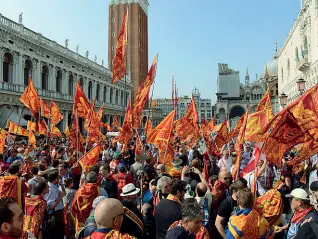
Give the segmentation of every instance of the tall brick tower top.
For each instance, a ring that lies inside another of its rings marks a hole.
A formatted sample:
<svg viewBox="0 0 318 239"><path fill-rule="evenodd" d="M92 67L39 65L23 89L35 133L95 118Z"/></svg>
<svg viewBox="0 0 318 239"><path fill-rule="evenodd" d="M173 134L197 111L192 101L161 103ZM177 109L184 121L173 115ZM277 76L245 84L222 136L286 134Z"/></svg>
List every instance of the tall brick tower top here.
<svg viewBox="0 0 318 239"><path fill-rule="evenodd" d="M128 7L128 34L127 57L127 74L129 74L133 85L132 92L132 100L134 100L136 94L140 83L147 75L148 71L148 8L149 4L147 0L110 0L109 9L109 17L108 40L108 55L109 69L112 70L113 59L115 52L117 39L124 16Z"/></svg>

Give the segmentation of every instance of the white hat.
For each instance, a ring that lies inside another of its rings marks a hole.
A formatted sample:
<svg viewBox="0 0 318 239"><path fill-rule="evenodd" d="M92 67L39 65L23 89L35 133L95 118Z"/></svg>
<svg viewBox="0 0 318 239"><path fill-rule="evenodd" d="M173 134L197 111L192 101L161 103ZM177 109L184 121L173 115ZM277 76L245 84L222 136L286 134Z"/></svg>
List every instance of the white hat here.
<svg viewBox="0 0 318 239"><path fill-rule="evenodd" d="M305 200L310 200L308 193L303 189L299 188L292 190L292 192L291 193L286 195L285 197L294 198Z"/></svg>
<svg viewBox="0 0 318 239"><path fill-rule="evenodd" d="M122 188L122 193L119 195L122 197L138 194L140 191L140 189L135 187L135 185L131 183L130 183L126 185Z"/></svg>

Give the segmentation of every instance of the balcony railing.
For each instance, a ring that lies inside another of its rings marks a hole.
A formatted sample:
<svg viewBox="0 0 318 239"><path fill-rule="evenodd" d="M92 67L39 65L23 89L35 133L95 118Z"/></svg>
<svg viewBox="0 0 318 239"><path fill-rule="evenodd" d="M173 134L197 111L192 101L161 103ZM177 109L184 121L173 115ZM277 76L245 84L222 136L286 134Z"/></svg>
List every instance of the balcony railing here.
<svg viewBox="0 0 318 239"><path fill-rule="evenodd" d="M297 63L297 67L300 71L304 71L306 68L310 66L310 63L308 57L308 53L306 53L303 55L303 59L301 60Z"/></svg>

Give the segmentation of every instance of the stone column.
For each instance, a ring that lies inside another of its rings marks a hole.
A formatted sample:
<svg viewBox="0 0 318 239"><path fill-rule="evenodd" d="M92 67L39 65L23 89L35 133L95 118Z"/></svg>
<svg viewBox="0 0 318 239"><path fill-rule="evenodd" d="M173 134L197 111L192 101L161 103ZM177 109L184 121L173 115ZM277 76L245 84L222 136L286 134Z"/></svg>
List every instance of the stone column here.
<svg viewBox="0 0 318 239"><path fill-rule="evenodd" d="M41 63L38 59L36 65L36 69L35 73L32 74L37 76L35 76L36 80L35 83L35 87L39 88L43 87L41 85Z"/></svg>
<svg viewBox="0 0 318 239"><path fill-rule="evenodd" d="M19 53L18 60L18 77L17 84L22 85L24 84L24 76L23 72L24 74L23 59L22 54ZM4 64L1 64L1 68L2 66Z"/></svg>
<svg viewBox="0 0 318 239"><path fill-rule="evenodd" d="M50 66L50 73L49 84L48 89L51 91L56 91L56 70L55 66L51 65Z"/></svg>
<svg viewBox="0 0 318 239"><path fill-rule="evenodd" d="M92 80L92 99L95 99L96 97L96 85L97 85L95 80Z"/></svg>
<svg viewBox="0 0 318 239"><path fill-rule="evenodd" d="M0 56L0 82L4 81L3 80L3 63L4 59L3 56Z"/></svg>
<svg viewBox="0 0 318 239"><path fill-rule="evenodd" d="M62 87L61 92L65 94L68 94L68 83L69 71L68 73L65 69L61 72L63 72L62 81Z"/></svg>

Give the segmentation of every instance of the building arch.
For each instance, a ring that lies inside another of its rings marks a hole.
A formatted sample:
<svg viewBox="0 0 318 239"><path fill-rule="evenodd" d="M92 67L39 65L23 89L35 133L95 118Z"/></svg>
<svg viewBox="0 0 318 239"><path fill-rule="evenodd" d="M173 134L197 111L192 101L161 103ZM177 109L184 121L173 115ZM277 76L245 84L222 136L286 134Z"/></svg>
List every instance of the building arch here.
<svg viewBox="0 0 318 239"><path fill-rule="evenodd" d="M106 103L107 97L107 88L108 87L104 86L103 97L103 102Z"/></svg>
<svg viewBox="0 0 318 239"><path fill-rule="evenodd" d="M100 99L100 86L101 85L97 84L96 89L96 98L98 102Z"/></svg>
<svg viewBox="0 0 318 239"><path fill-rule="evenodd" d="M81 88L83 89L84 84L82 76L79 81Z"/></svg>
<svg viewBox="0 0 318 239"><path fill-rule="evenodd" d="M88 98L91 99L92 99L92 83L90 80L88 83Z"/></svg>
<svg viewBox="0 0 318 239"><path fill-rule="evenodd" d="M62 71L60 69L57 71L56 78L56 92L57 92L61 93L62 91Z"/></svg>
<svg viewBox="0 0 318 239"><path fill-rule="evenodd" d="M49 74L49 69L47 65L43 65L42 68L41 81L41 85L42 89L47 90L48 90Z"/></svg>
<svg viewBox="0 0 318 239"><path fill-rule="evenodd" d="M12 54L11 54L7 52L3 56L3 81L6 82L12 82L13 80L13 58Z"/></svg>
<svg viewBox="0 0 318 239"><path fill-rule="evenodd" d="M32 72L33 66L32 61L30 59L26 59L24 63L24 85L27 86L29 81L30 76L32 76Z"/></svg>
<svg viewBox="0 0 318 239"><path fill-rule="evenodd" d="M111 87L110 90L110 102L112 105L113 101L113 87Z"/></svg>
<svg viewBox="0 0 318 239"><path fill-rule="evenodd" d="M241 117L245 112L245 110L243 106L239 105L236 105L232 107L229 112L229 119L232 119L237 117Z"/></svg>
<svg viewBox="0 0 318 239"><path fill-rule="evenodd" d="M72 74L70 72L68 82L68 94L70 95L74 95L74 78Z"/></svg>
<svg viewBox="0 0 318 239"><path fill-rule="evenodd" d="M118 89L116 89L115 98L115 104L118 105L119 98L119 94Z"/></svg>

